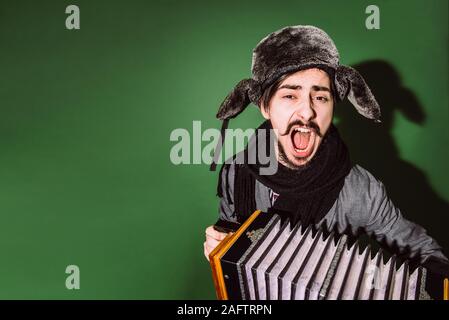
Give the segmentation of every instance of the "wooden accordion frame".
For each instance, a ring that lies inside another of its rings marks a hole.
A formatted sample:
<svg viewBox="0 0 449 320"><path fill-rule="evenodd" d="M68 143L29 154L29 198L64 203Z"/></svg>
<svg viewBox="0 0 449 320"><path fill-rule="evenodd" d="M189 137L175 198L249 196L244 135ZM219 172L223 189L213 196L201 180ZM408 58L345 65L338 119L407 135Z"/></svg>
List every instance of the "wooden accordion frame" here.
<svg viewBox="0 0 449 320"><path fill-rule="evenodd" d="M234 232L227 235L225 239L210 253L209 257L217 298L221 300L351 300L411 300L430 299L425 290L426 269L422 267L411 269L407 261L400 262L394 255L385 263L382 249L373 256L369 246L362 249L357 241L349 241L348 235L338 235L333 232L326 232L312 227L304 228L299 224L293 227L275 214L256 211Z"/></svg>

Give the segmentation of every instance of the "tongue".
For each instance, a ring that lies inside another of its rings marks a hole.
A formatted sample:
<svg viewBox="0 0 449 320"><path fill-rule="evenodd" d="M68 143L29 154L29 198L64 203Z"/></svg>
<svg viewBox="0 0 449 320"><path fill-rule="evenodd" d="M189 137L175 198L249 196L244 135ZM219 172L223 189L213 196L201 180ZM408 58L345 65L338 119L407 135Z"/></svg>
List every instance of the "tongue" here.
<svg viewBox="0 0 449 320"><path fill-rule="evenodd" d="M296 149L300 149L301 150L306 149L309 143L310 135L310 133L296 132L294 135L293 139L293 143Z"/></svg>

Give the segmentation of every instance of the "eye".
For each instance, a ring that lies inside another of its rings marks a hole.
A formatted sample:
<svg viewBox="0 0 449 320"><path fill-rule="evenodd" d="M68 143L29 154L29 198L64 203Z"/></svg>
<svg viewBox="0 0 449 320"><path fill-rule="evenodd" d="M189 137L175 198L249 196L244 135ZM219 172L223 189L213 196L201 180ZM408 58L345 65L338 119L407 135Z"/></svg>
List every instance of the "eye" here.
<svg viewBox="0 0 449 320"><path fill-rule="evenodd" d="M295 99L295 96L291 95L287 95L283 96L284 99L288 99L291 100Z"/></svg>
<svg viewBox="0 0 449 320"><path fill-rule="evenodd" d="M317 96L315 99L319 101L324 103L329 101L329 99L327 97L323 96Z"/></svg>

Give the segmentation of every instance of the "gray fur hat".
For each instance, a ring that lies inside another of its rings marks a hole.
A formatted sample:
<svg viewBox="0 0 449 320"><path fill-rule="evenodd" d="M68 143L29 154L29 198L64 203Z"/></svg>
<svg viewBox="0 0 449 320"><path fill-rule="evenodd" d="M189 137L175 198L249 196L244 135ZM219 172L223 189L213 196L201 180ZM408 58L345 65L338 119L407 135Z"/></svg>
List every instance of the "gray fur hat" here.
<svg viewBox="0 0 449 320"><path fill-rule="evenodd" d="M334 82L337 99L341 101L347 97L359 113L367 118L380 122L380 108L374 96L362 77L356 70L348 66L339 65L339 53L331 38L322 30L313 26L291 26L272 33L260 41L253 51L252 62L252 78L241 80L223 101L216 115L218 119L223 120L234 118L244 110L251 102L257 105L264 91L268 87L280 77L285 74L309 68L320 68L326 71Z"/></svg>

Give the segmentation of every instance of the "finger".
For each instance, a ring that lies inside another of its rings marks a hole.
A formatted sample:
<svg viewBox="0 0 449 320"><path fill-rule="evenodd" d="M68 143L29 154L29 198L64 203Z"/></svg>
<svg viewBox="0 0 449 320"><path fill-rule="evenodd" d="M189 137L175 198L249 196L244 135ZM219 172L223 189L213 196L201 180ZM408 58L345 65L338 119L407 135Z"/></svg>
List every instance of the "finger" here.
<svg viewBox="0 0 449 320"><path fill-rule="evenodd" d="M210 226L208 227L207 227L205 232L207 237L208 236L211 237L215 239L219 239L220 235L220 233L216 230L212 227L214 226Z"/></svg>
<svg viewBox="0 0 449 320"><path fill-rule="evenodd" d="M208 236L217 240L222 240L226 237L227 233L223 233L218 231L213 228L213 226L208 226L210 227L206 228L206 236Z"/></svg>
<svg viewBox="0 0 449 320"><path fill-rule="evenodd" d="M222 239L218 239L207 234L206 235L206 241L213 241L211 240L215 241L220 242L222 241Z"/></svg>
<svg viewBox="0 0 449 320"><path fill-rule="evenodd" d="M208 257L214 249L214 247L212 247L206 244L207 253Z"/></svg>
<svg viewBox="0 0 449 320"><path fill-rule="evenodd" d="M221 241L222 240L229 234L227 233L218 232L217 231L218 235L217 239Z"/></svg>
<svg viewBox="0 0 449 320"><path fill-rule="evenodd" d="M204 249L204 254L207 260L210 261L209 258L209 252L208 248L206 244L206 243L205 241L203 245Z"/></svg>
<svg viewBox="0 0 449 320"><path fill-rule="evenodd" d="M216 248L220 243L219 241L213 240L209 240L211 241L206 241L206 245L208 249L209 247L209 252L210 252Z"/></svg>
<svg viewBox="0 0 449 320"><path fill-rule="evenodd" d="M207 238L206 242L207 246L212 247L210 248L215 248L221 241L216 240L211 238Z"/></svg>
<svg viewBox="0 0 449 320"><path fill-rule="evenodd" d="M213 245L211 245L206 242L204 244L205 249L207 253L208 256L216 247L213 243Z"/></svg>

